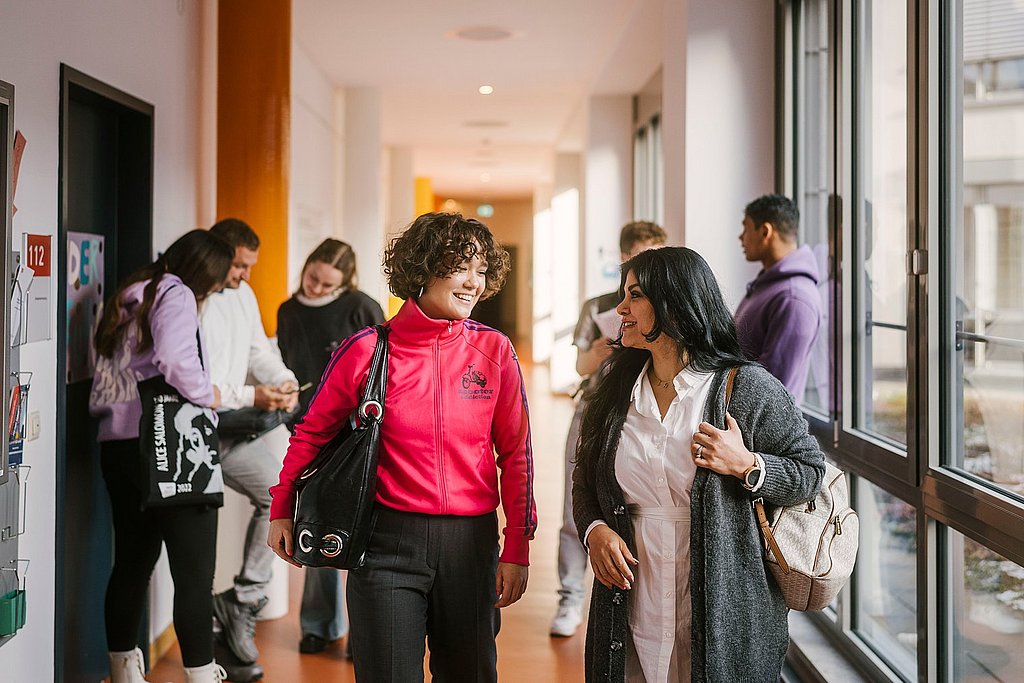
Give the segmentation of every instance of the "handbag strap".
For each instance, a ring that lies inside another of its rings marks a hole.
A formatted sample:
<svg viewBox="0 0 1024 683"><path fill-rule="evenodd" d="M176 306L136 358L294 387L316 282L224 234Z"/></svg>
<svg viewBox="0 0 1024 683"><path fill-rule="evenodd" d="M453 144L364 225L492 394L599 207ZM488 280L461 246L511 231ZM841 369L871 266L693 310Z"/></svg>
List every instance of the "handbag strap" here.
<svg viewBox="0 0 1024 683"><path fill-rule="evenodd" d="M782 570L786 573L790 573L790 567L777 543L771 530L769 521L764 508L763 498L759 497L753 501L753 506L761 533L767 548L769 548ZM727 412L732 394L733 384L738 370L735 366L729 372L726 383L725 400L725 408Z"/></svg>
<svg viewBox="0 0 1024 683"><path fill-rule="evenodd" d="M360 419L365 420L369 419L378 421L383 420L388 369L388 340L390 328L383 325L376 325L377 339L370 365L365 389L357 411Z"/></svg>

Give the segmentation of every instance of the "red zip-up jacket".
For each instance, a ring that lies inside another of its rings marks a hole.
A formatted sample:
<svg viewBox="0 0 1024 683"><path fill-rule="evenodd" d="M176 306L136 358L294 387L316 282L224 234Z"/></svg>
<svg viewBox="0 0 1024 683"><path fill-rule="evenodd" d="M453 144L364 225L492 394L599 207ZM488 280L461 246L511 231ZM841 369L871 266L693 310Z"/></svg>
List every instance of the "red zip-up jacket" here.
<svg viewBox="0 0 1024 683"><path fill-rule="evenodd" d="M533 486L534 469L527 401L522 375L512 344L503 333L470 320L451 321L431 319L410 299L389 323L389 364L378 470L376 501L395 510L428 514L473 516L493 512L501 501L506 520L501 561L529 565L529 545L537 525ZM303 419L297 425L284 461L278 485L272 487L271 519L294 517L295 480L321 449L339 430L361 398L377 336L374 328L367 328L346 339L333 355Z"/></svg>

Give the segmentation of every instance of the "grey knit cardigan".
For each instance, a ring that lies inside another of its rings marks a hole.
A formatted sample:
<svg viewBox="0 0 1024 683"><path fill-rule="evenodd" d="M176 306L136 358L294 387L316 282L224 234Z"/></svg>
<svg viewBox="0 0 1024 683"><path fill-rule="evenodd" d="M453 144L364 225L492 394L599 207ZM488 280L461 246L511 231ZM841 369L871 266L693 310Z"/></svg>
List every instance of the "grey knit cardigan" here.
<svg viewBox="0 0 1024 683"><path fill-rule="evenodd" d="M691 492L692 681L778 683L789 641L787 611L781 591L763 567L762 546L751 503L752 497L737 478L698 468ZM755 494L763 497L770 515L780 507L809 501L820 489L824 473L824 457L802 414L781 383L758 364L742 365L735 379L729 411L737 421L747 449L761 454L766 466L764 486ZM573 513L581 541L592 521L603 519L620 535L633 554L637 553L632 522L626 511L624 496L614 474L614 460L628 404L615 417L615 427L600 453L580 453L573 475ZM626 641L630 638L628 615L629 591L606 588L595 580L590 607L585 656L587 681L624 681ZM703 419L720 428L725 428L725 370L714 376ZM689 451L677 455L690 458Z"/></svg>

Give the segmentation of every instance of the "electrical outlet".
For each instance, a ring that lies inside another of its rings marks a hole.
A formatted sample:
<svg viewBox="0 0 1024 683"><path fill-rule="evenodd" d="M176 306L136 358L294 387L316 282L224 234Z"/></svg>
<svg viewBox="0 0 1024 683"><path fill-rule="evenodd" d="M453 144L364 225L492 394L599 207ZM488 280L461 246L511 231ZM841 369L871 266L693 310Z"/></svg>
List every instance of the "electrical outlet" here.
<svg viewBox="0 0 1024 683"><path fill-rule="evenodd" d="M28 423L28 440L34 440L39 438L41 429L41 420L39 411L34 411L29 414Z"/></svg>

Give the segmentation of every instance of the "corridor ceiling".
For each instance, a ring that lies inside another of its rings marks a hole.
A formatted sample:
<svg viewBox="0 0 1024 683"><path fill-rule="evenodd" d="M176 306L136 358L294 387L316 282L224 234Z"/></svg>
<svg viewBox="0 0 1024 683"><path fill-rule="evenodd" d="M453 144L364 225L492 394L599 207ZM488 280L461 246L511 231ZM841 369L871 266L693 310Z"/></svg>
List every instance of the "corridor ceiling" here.
<svg viewBox="0 0 1024 683"><path fill-rule="evenodd" d="M383 145L412 148L415 174L431 177L438 195L506 197L530 195L537 183L550 182L552 161L555 151L581 151L585 134L585 102L590 95L634 94L654 75L661 64L664 0L383 0L373 3L354 0L293 0L293 28L296 44L338 88L368 87L380 90ZM494 26L512 33L504 40L471 40L454 37L459 30ZM479 95L478 88L486 84L495 88L492 95Z"/></svg>

